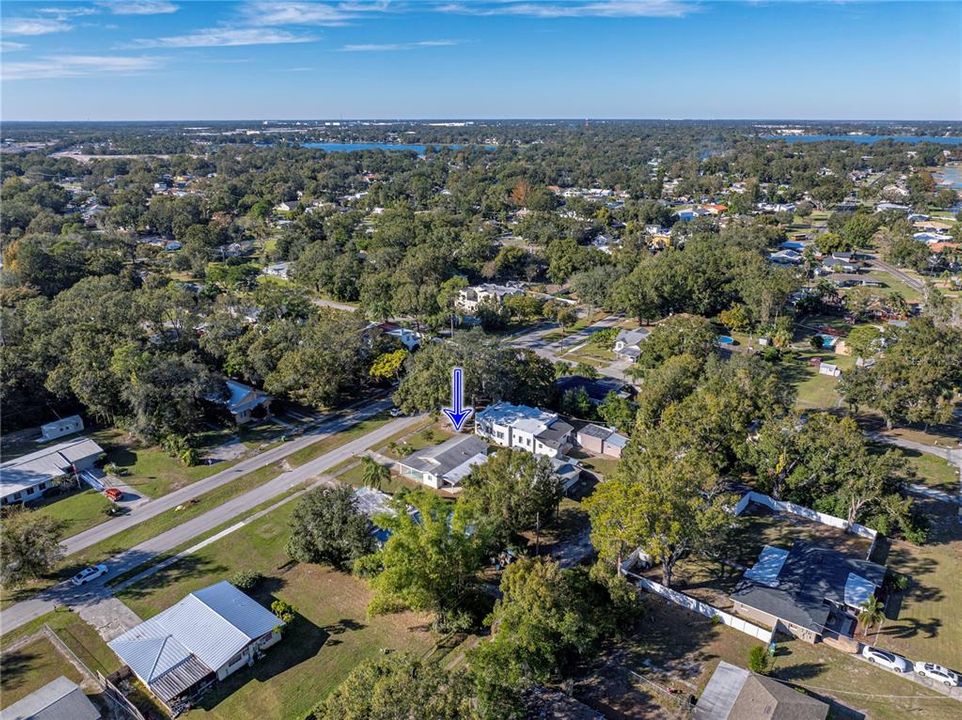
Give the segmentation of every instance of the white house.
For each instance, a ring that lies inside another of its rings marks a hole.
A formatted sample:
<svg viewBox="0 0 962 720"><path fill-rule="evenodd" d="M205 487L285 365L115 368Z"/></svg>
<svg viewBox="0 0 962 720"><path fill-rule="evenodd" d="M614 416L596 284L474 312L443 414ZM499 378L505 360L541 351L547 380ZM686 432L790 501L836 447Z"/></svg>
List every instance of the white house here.
<svg viewBox="0 0 962 720"><path fill-rule="evenodd" d="M488 444L479 437L472 435L456 435L448 440L438 445L418 451L397 463L401 475L432 488L453 490L457 489L461 481L475 465L484 463L487 459Z"/></svg>
<svg viewBox="0 0 962 720"><path fill-rule="evenodd" d="M634 330L621 330L616 337L613 349L614 353L623 359L634 361L640 356L640 343L647 339L649 331L643 328L639 328Z"/></svg>
<svg viewBox="0 0 962 720"><path fill-rule="evenodd" d="M81 437L42 449L24 456L5 461L0 466L0 502L4 505L31 501L40 497L45 490L53 486L58 478L66 476L76 476L81 472L93 466L104 454L103 449L91 439Z"/></svg>
<svg viewBox="0 0 962 720"><path fill-rule="evenodd" d="M41 426L41 438L38 442L50 441L73 433L83 431L84 425L82 418L78 415L73 415L68 417L50 422Z"/></svg>
<svg viewBox="0 0 962 720"><path fill-rule="evenodd" d="M266 276L275 277L288 280L290 263L288 262L278 262L267 266L262 270L262 274Z"/></svg>
<svg viewBox="0 0 962 720"><path fill-rule="evenodd" d="M788 248L790 249L782 249L772 253L769 256L770 261L777 264L790 265L796 265L801 263L804 258L798 251Z"/></svg>
<svg viewBox="0 0 962 720"><path fill-rule="evenodd" d="M211 399L220 404L224 405L232 416L236 424L241 425L253 420L269 416L270 412L270 405L273 399L270 395L250 386L228 378L225 382L228 393L227 399Z"/></svg>
<svg viewBox="0 0 962 720"><path fill-rule="evenodd" d="M486 301L492 301L499 306L505 297L524 294L523 289L514 287L492 284L483 284L466 288L460 291L456 304L458 309L470 313L476 312L480 304Z"/></svg>
<svg viewBox="0 0 962 720"><path fill-rule="evenodd" d="M476 415L475 429L478 435L498 445L521 449L551 458L561 458L571 446L572 426L560 419L558 414L530 407L501 402L490 406Z"/></svg>
<svg viewBox="0 0 962 720"><path fill-rule="evenodd" d="M110 647L151 692L169 708L182 698L195 697L217 680L222 680L243 667L253 665L259 654L279 641L284 623L264 607L225 580L214 585L193 592L174 605L109 642Z"/></svg>

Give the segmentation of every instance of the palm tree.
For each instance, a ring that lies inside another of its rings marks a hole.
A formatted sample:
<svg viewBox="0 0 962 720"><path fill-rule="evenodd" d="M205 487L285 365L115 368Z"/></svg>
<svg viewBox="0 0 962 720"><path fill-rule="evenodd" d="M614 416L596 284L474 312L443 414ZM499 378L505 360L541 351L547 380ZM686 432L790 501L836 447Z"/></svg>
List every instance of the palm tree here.
<svg viewBox="0 0 962 720"><path fill-rule="evenodd" d="M873 595L864 602L858 615L858 620L867 631L872 625L877 625L876 642L883 622L885 618L884 613L884 604Z"/></svg>
<svg viewBox="0 0 962 720"><path fill-rule="evenodd" d="M384 482L388 480L390 476L390 472L388 468L369 456L364 456L361 460L363 467L363 471L362 478L365 485L374 489L380 490Z"/></svg>

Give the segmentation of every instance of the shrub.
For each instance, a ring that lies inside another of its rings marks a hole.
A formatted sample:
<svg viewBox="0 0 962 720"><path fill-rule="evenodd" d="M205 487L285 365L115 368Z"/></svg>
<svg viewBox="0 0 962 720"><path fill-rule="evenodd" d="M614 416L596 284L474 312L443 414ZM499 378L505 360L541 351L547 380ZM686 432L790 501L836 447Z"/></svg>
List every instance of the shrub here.
<svg viewBox="0 0 962 720"><path fill-rule="evenodd" d="M239 589L245 591L253 590L263 579L263 575L257 571L251 570L242 570L237 572L229 579L230 583Z"/></svg>
<svg viewBox="0 0 962 720"><path fill-rule="evenodd" d="M293 607L285 601L277 599L272 602L271 606L271 610L280 620L286 624L290 623L294 620L296 611Z"/></svg>
<svg viewBox="0 0 962 720"><path fill-rule="evenodd" d="M753 672L764 675L768 675L771 671L773 663L766 647L762 645L756 645L751 648L748 655L748 668Z"/></svg>
<svg viewBox="0 0 962 720"><path fill-rule="evenodd" d="M821 336L816 334L810 337L810 344L812 348L818 350L823 348L824 344L824 340Z"/></svg>

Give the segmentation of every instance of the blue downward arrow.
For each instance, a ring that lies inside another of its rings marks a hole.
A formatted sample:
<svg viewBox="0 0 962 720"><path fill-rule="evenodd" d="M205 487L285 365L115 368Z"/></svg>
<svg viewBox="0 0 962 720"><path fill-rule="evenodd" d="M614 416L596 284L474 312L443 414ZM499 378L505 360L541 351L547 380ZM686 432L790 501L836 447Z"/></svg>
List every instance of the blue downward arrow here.
<svg viewBox="0 0 962 720"><path fill-rule="evenodd" d="M455 366L452 370L451 386L452 392L452 408L442 408L442 410L449 419L456 432L460 432L466 420L473 412L473 408L462 408L463 396L463 369Z"/></svg>

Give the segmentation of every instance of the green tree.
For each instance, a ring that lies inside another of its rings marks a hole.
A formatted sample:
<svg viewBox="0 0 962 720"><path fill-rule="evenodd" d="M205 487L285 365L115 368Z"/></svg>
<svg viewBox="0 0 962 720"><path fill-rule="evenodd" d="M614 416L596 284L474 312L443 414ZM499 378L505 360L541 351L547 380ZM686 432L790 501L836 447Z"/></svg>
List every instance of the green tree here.
<svg viewBox="0 0 962 720"><path fill-rule="evenodd" d="M471 701L470 686L464 676L448 673L439 663L421 660L405 655L391 655L359 663L334 691L311 710L311 717L317 720L398 720L402 718L421 718L433 720L470 720L476 716Z"/></svg>
<svg viewBox="0 0 962 720"><path fill-rule="evenodd" d="M361 576L369 577L373 596L368 608L372 615L407 610L436 612L441 625L455 621L464 607L468 605L476 590L477 576L487 552L487 543L480 533L468 530L467 516L457 514L452 518L450 506L439 497L424 490L395 494L390 506L392 512L375 516L374 524L392 533L381 549L356 561L354 571ZM409 511L409 505L417 511L416 516Z"/></svg>
<svg viewBox="0 0 962 720"><path fill-rule="evenodd" d="M0 583L4 588L18 587L31 580L38 579L51 572L56 564L63 557L63 550L60 544L63 536L63 524L45 513L22 509L10 511L4 518L0 531Z"/></svg>
<svg viewBox="0 0 962 720"><path fill-rule="evenodd" d="M770 674L772 667L772 659L768 651L768 648L762 645L755 645L750 648L747 661L748 669L757 674L766 675Z"/></svg>
<svg viewBox="0 0 962 720"><path fill-rule="evenodd" d="M381 490L384 483L390 479L390 471L388 467L382 464L370 456L362 456L361 463L363 469L362 476L362 481L365 486L379 490Z"/></svg>
<svg viewBox="0 0 962 720"><path fill-rule="evenodd" d="M883 623L885 619L885 605L877 598L873 596L867 599L861 606L857 617L858 621L865 629L866 633L873 626L877 626L878 630L876 635L876 639Z"/></svg>
<svg viewBox="0 0 962 720"><path fill-rule="evenodd" d="M611 391L598 406L598 414L607 425L615 428L623 433L629 433L634 425L637 411L637 405L627 398L622 397Z"/></svg>
<svg viewBox="0 0 962 720"><path fill-rule="evenodd" d="M384 380L392 378L396 379L400 379L400 371L404 364L410 353L405 349L400 349L393 351L381 354L374 361L369 370L369 375L378 380Z"/></svg>
<svg viewBox="0 0 962 720"><path fill-rule="evenodd" d="M504 546L518 533L546 524L553 516L562 497L562 484L547 458L524 451L505 448L497 451L483 463L473 467L463 483L463 490L457 507L459 513L467 512L469 517L488 526L491 537Z"/></svg>
<svg viewBox="0 0 962 720"><path fill-rule="evenodd" d="M669 358L678 355L687 354L703 361L715 352L717 345L717 335L710 321L702 317L686 315L676 315L658 324L641 345L641 353L637 362L641 368L654 368Z"/></svg>
<svg viewBox="0 0 962 720"><path fill-rule="evenodd" d="M298 503L291 517L291 533L287 546L287 553L294 559L300 562L328 564L339 569L349 569L357 559L373 551L374 543L368 519L358 508L353 488L345 485L332 488L323 487L310 490Z"/></svg>

